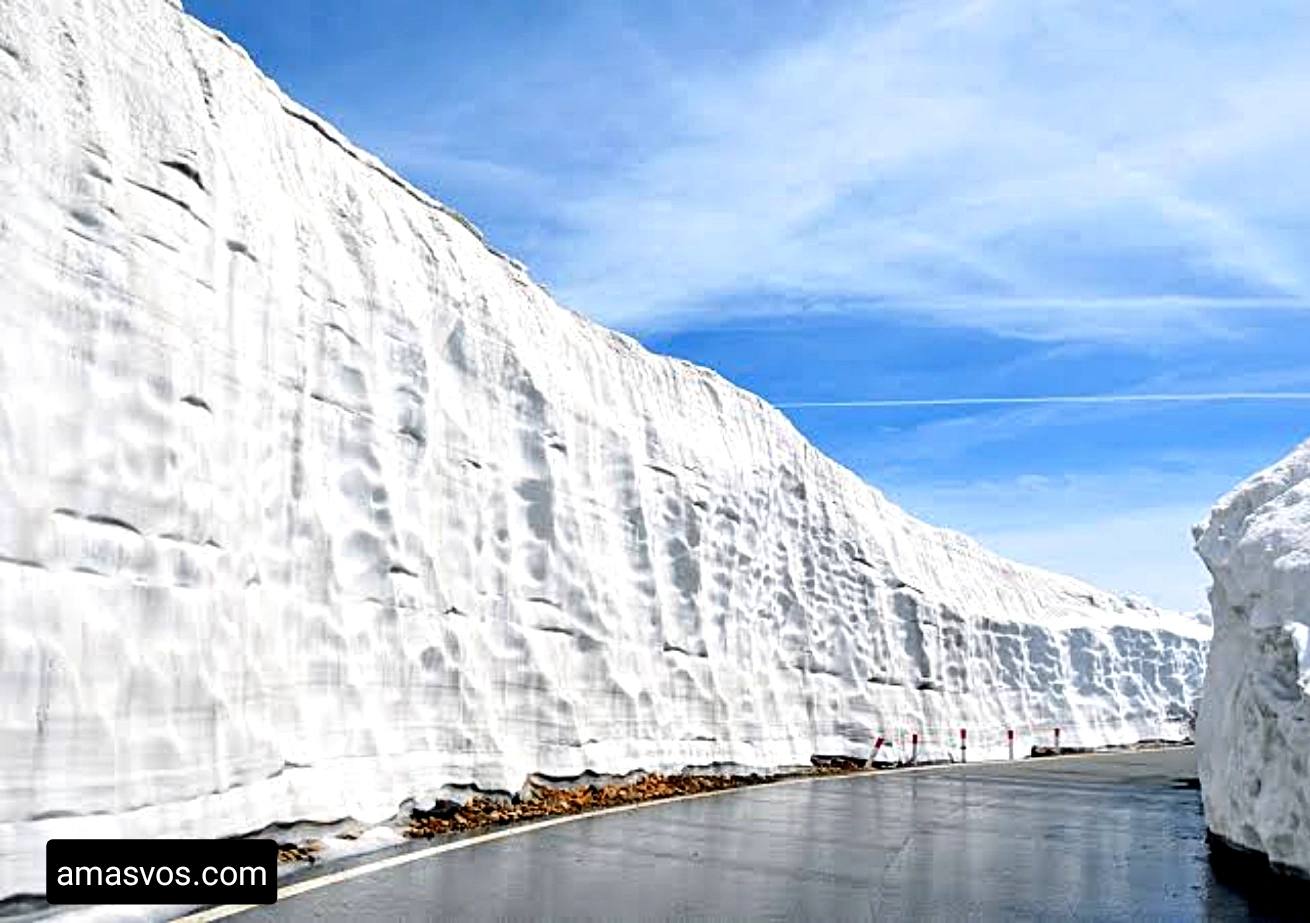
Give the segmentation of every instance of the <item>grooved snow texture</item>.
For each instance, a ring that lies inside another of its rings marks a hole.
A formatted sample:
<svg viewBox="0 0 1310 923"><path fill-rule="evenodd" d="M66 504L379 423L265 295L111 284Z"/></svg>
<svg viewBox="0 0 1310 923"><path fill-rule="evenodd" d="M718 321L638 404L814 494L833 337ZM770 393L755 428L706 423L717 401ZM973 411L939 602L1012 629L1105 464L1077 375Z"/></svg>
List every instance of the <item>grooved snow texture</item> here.
<svg viewBox="0 0 1310 923"><path fill-rule="evenodd" d="M992 555L964 536L922 525L809 445L777 411L706 370L657 355L556 305L516 264L490 251L466 222L399 179L282 94L239 49L163 0L0 0L0 838L0 883L7 892L43 890L43 841L51 836L214 836L253 830L279 819L384 818L451 783L517 791L528 773L619 772L727 762L756 768L805 763L813 753L867 755L875 735L923 728L925 757L966 724L973 758L1001 754L1003 728L1062 724L1069 744L1173 734L1202 677L1205 627Z"/></svg>
<svg viewBox="0 0 1310 923"><path fill-rule="evenodd" d="M1207 823L1211 830L1233 843L1264 853L1274 862L1310 874L1310 786L1307 781L1310 758L1310 445L1308 441L1279 463L1249 479L1220 501L1197 533L1197 549L1214 577L1211 595L1215 632L1197 730L1199 765Z"/></svg>

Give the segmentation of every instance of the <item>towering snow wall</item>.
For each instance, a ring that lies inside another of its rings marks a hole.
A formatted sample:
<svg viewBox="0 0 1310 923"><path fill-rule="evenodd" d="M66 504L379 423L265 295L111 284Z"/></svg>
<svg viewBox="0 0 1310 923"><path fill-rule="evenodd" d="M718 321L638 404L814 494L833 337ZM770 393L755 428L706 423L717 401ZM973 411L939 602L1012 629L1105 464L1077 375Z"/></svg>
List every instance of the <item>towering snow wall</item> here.
<svg viewBox="0 0 1310 923"><path fill-rule="evenodd" d="M961 725L979 746L1056 723L1084 743L1173 734L1201 679L1207 629L1064 578L1007 562L960 535L920 524L807 443L776 410L706 370L657 355L556 305L516 264L492 252L464 220L408 185L282 94L239 49L163 0L0 0L0 892L42 891L43 840L54 836L233 835L280 819L383 818L451 783L517 791L528 773L619 772L727 762L758 767L806 763L813 753L867 755L874 736L920 730L938 752Z"/></svg>
<svg viewBox="0 0 1310 923"><path fill-rule="evenodd" d="M1279 463L1249 479L1220 501L1197 532L1197 549L1213 576L1211 599L1214 618L1214 639L1197 728L1198 758L1208 828L1232 844L1266 854L1272 862L1310 875L1310 534L1310 445L1307 441Z"/></svg>

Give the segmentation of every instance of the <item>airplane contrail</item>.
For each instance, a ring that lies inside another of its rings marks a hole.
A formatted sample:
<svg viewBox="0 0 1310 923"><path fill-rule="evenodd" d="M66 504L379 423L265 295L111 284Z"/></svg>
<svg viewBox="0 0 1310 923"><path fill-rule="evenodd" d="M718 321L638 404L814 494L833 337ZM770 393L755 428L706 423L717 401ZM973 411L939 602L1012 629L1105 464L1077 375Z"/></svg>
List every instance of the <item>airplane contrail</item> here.
<svg viewBox="0 0 1310 923"><path fill-rule="evenodd" d="M1064 404L1190 403L1209 402L1266 401L1310 401L1310 392L1239 392L1127 394L1058 395L1007 397L965 397L909 399L880 399L833 401L804 401L780 403L773 405L780 409L827 408L931 407L944 406Z"/></svg>

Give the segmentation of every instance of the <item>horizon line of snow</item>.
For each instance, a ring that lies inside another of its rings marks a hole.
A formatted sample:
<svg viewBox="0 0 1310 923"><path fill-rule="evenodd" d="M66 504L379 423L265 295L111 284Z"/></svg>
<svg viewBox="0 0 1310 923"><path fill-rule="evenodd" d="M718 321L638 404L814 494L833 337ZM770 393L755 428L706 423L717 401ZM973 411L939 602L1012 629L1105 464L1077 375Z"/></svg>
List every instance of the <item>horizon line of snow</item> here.
<svg viewBox="0 0 1310 923"><path fill-rule="evenodd" d="M1175 403L1257 401L1310 401L1310 392L1216 392L1184 394L1120 394L1023 396L1017 397L966 397L911 399L879 399L832 401L807 401L775 403L777 409L915 407L995 405L1064 404Z"/></svg>

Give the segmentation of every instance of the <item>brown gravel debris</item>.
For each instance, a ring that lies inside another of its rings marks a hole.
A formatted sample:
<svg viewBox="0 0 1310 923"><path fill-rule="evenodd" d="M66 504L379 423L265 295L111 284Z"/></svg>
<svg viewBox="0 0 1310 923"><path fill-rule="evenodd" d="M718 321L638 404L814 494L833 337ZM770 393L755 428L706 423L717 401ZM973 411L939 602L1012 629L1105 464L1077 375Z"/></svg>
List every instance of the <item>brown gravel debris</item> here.
<svg viewBox="0 0 1310 923"><path fill-rule="evenodd" d="M545 817L583 813L627 804L740 787L776 780L782 777L650 774L636 781L586 785L561 789L538 787L528 799L512 801L478 796L461 805L442 803L430 812L414 812L405 833L410 838L423 838ZM821 767L806 773L827 775L842 771L832 767Z"/></svg>
<svg viewBox="0 0 1310 923"><path fill-rule="evenodd" d="M322 844L314 839L301 844L289 843L278 843L278 863L287 863L304 861L312 864L318 860L316 854L323 849Z"/></svg>

